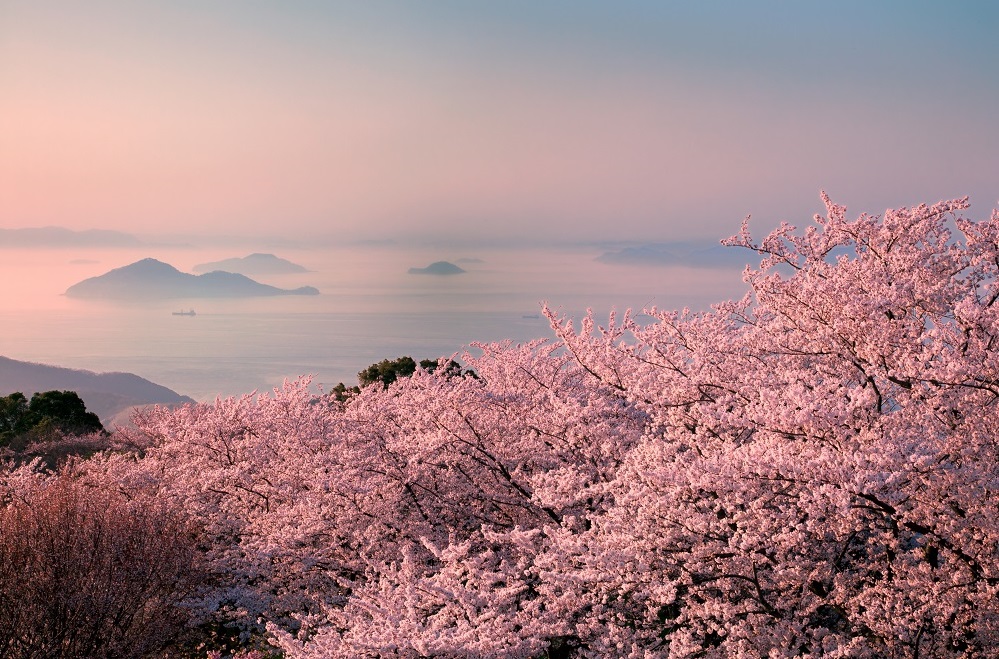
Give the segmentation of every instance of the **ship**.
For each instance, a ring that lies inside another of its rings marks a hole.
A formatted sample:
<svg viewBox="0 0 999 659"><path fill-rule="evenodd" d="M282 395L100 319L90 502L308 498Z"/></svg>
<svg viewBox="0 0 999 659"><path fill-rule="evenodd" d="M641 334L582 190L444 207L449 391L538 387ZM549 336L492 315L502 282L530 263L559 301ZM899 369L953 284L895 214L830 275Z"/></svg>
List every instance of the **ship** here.
<svg viewBox="0 0 999 659"><path fill-rule="evenodd" d="M178 311L172 312L172 315L179 316L195 316L196 314L195 310L191 309L187 311Z"/></svg>

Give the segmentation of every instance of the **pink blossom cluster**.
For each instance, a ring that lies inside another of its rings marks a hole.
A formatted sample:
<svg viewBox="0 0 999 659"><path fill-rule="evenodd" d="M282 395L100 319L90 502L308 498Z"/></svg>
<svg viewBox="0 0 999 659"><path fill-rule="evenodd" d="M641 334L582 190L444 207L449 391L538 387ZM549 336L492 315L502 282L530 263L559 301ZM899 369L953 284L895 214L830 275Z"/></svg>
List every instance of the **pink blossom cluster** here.
<svg viewBox="0 0 999 659"><path fill-rule="evenodd" d="M371 657L967 657L999 654L999 211L980 223L960 218L966 199L847 219L844 208L825 199L828 213L802 229L784 225L757 243L745 228L726 243L758 251L764 261L746 272L747 296L704 312L648 310L597 325L592 313L579 324L546 309L557 340L479 346L462 359L475 376L421 371L386 388L371 385L345 402L311 392L307 378L266 394L144 413L128 438L137 450L92 458L88 467L129 495L156 496L197 521L213 586L200 604L205 611L264 631L288 658Z"/></svg>

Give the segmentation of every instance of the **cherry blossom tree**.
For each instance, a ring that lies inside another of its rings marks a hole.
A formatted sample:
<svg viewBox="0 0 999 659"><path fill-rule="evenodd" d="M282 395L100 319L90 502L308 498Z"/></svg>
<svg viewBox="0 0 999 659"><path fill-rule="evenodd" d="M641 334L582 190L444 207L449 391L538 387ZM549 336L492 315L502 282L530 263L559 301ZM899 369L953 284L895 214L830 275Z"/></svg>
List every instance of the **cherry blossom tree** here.
<svg viewBox="0 0 999 659"><path fill-rule="evenodd" d="M761 269L746 271L750 294L742 302L719 305L712 313L654 312L658 322L642 327L632 319L595 331L589 318L581 334L562 324L559 336L598 380L621 391L650 417L647 432L621 471L616 509L594 523L614 552L583 551L596 582L647 610L648 637L665 655L732 654L876 656L985 656L998 648L997 629L996 402L999 373L996 368L996 316L999 213L979 225L953 216L967 205L962 200L846 220L845 209L826 200L829 213L802 232L784 225L757 245L746 230L728 242L764 253ZM620 574L617 552L623 545L648 569Z"/></svg>
<svg viewBox="0 0 999 659"><path fill-rule="evenodd" d="M127 492L150 488L206 523L210 563L224 586L204 606L226 610L246 621L267 620L273 629L310 636L336 611L364 606L371 589L390 588L401 573L392 566L407 561L431 578L456 546L473 555L504 545L502 534L522 535L525 529L582 525L585 515L609 507L605 488L643 425L645 416L604 391L566 355L555 355L557 348L542 341L523 346L483 346L484 356L469 360L478 377L421 371L389 388L368 387L346 404L310 393L307 380L292 381L271 396L243 396L174 410L154 409L136 420L142 430L131 438L145 455L141 460L106 459L99 469L116 474Z"/></svg>
<svg viewBox="0 0 999 659"><path fill-rule="evenodd" d="M828 212L800 230L785 224L757 243L746 226L726 243L761 254L760 268L746 270L747 295L704 312L649 310L641 317L613 314L602 328L591 314L577 322L546 309L557 340L475 346L462 360L477 376L463 377L443 368L340 396L312 393L308 379L294 381L273 392L144 413L120 439L135 448L87 461L128 497L154 497L198 520L212 591L200 601L203 612L265 634L289 657L661 657L796 656L945 657L990 656L999 648L999 425L995 423L999 393L999 213L980 223L961 218L965 199L853 218L824 197Z"/></svg>

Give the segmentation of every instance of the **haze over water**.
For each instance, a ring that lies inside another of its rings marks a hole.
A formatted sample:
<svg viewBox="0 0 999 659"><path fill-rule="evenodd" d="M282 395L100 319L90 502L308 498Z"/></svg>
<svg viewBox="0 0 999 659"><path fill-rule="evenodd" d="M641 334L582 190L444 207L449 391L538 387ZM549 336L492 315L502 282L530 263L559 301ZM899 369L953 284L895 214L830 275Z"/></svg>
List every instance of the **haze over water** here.
<svg viewBox="0 0 999 659"><path fill-rule="evenodd" d="M78 300L62 295L75 282L151 256L189 273L198 264L250 253L234 249L152 248L100 250L86 249L37 249L3 250L0 277L19 286L0 313L0 356L91 370L132 372L200 400L270 389L285 379L310 374L326 389L341 381L354 385L357 371L376 361L408 354L418 360L460 353L470 342L521 341L553 336L545 317L539 316L542 300L577 318L590 306L604 320L611 309L691 306L697 308L742 293L739 268L721 269L611 265L593 260L601 253L595 246L557 249L411 248L384 246L275 250L280 256L309 268L310 273L252 277L283 289L314 284L322 295L235 299L192 299L129 301ZM451 276L411 275L406 271L439 260L457 262L468 272ZM194 309L196 316L175 316L172 312Z"/></svg>

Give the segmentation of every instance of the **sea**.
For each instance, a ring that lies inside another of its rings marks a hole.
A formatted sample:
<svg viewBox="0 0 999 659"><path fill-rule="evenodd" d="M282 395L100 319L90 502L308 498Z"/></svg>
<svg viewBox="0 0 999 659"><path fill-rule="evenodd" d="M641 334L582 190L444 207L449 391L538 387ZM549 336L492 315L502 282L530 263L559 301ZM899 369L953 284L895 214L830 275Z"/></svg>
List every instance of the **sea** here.
<svg viewBox="0 0 999 659"><path fill-rule="evenodd" d="M121 248L0 248L0 280L4 291L0 311L0 355L14 359L99 372L131 372L198 400L269 391L288 379L309 375L317 389L356 383L356 373L375 361L407 355L417 359L459 356L475 342L522 342L555 336L541 310L543 302L576 321L591 308L599 321L611 312L652 307L705 309L716 302L741 296L745 289L740 269L610 264L596 260L602 251L597 246L440 248L374 244L365 245L276 248L268 251L307 268L307 273L252 277L260 282L283 288L315 285L321 295L233 299L154 299L124 302L72 299L63 292L79 281L151 256L188 273L198 264L250 254L242 247L140 246ZM443 260L457 264L467 272L448 276L410 274L408 269ZM194 315L174 314L194 310Z"/></svg>

